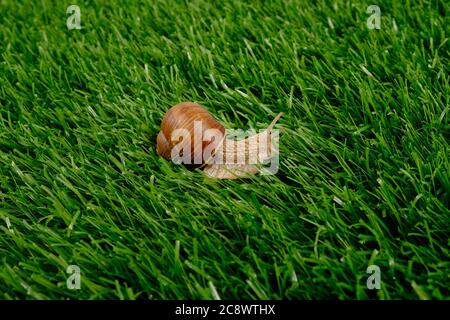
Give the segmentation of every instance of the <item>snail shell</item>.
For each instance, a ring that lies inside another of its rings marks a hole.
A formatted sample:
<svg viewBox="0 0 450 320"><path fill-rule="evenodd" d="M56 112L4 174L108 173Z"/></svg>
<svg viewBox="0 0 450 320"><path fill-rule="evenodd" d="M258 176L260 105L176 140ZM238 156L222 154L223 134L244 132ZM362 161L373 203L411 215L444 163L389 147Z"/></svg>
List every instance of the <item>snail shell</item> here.
<svg viewBox="0 0 450 320"><path fill-rule="evenodd" d="M225 127L216 120L205 108L198 104L191 102L183 102L175 105L167 111L163 118L161 125L161 129L157 137L157 153L161 156L167 159L171 159L173 146L181 147L182 150L191 150L191 160L190 164L201 164L193 161L196 154L196 150L205 150L211 143L213 148L220 143L225 135ZM209 129L216 129L221 135L220 139L213 139L204 141L203 136L204 132ZM175 130L186 129L189 133L190 139L185 140L173 139ZM194 123L199 120L201 124L201 132L195 132ZM203 153L200 153L201 157L201 163L203 163L208 159L203 159Z"/></svg>

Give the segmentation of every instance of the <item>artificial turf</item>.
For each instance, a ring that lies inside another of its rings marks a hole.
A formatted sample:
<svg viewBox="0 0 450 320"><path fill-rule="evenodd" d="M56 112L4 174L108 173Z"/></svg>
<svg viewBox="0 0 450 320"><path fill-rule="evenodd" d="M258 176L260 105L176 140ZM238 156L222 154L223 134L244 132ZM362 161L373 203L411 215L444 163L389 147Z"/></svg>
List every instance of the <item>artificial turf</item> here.
<svg viewBox="0 0 450 320"><path fill-rule="evenodd" d="M42 1L0 0L0 299L332 299L450 299L450 212L448 3L439 0L397 1L224 1ZM195 101L203 105L227 128L264 128L279 111L285 114L280 122L280 168L277 175L230 181L214 180L158 157L154 147L161 119L170 106L181 101ZM68 30L66 7L76 3L81 9L81 30ZM66 285L68 265L78 265L81 271L81 290L70 290ZM381 289L369 290L366 284L370 264L381 267ZM367 28L367 6L377 4L381 11L380 29Z"/></svg>

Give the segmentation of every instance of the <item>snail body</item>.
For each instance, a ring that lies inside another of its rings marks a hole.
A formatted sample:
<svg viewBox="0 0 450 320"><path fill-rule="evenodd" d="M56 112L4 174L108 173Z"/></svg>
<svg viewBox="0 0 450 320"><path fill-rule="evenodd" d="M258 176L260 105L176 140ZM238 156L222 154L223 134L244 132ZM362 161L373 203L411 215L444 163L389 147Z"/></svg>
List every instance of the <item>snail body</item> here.
<svg viewBox="0 0 450 320"><path fill-rule="evenodd" d="M162 120L161 129L157 137L157 154L176 163L182 163L189 167L203 167L205 174L213 178L228 179L233 179L257 173L259 169L258 165L274 157L277 151L273 144L273 139L277 141L278 135L271 134L273 127L283 113L280 113L264 131L239 141L226 138L227 130L202 106L192 102L183 102L175 105L167 111Z"/></svg>

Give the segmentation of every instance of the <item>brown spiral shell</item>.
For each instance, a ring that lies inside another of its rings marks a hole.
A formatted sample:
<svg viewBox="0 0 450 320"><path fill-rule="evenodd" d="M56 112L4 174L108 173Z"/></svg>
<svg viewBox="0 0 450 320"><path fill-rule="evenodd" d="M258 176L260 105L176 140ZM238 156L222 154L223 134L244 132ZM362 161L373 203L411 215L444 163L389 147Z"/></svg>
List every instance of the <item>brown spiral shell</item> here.
<svg viewBox="0 0 450 320"><path fill-rule="evenodd" d="M194 151L198 148L202 148L199 150L204 150L210 143L219 144L221 141L203 141L203 133L208 129L218 129L222 134L222 138L225 134L225 127L216 120L205 108L198 104L191 102L181 102L170 108L163 117L160 131L157 137L157 153L161 156L167 159L171 159L171 153L174 146L180 143L180 141L172 141L172 135L175 129L187 129L190 134L190 141L181 141L181 143L190 143L191 157L191 163L193 163L194 157ZM202 127L202 131L201 136L196 136L194 140L194 121L201 121ZM208 159L202 159L202 163L206 161Z"/></svg>

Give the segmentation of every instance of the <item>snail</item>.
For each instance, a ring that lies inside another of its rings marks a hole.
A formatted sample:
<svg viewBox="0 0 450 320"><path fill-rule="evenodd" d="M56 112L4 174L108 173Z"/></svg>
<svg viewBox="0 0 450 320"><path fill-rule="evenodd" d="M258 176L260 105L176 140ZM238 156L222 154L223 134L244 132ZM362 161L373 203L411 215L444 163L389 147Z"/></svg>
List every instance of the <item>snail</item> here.
<svg viewBox="0 0 450 320"><path fill-rule="evenodd" d="M219 122L201 105L191 102L181 102L170 108L163 117L160 131L157 136L157 143L156 150L159 155L178 164L182 163L188 167L195 168L201 168L207 176L220 179L236 179L260 172L265 173L261 170L261 165L276 158L277 152L277 146L273 143L278 141L278 132L274 132L273 127L282 115L280 112L266 129L245 139L238 140L229 137L232 130L228 130Z"/></svg>

